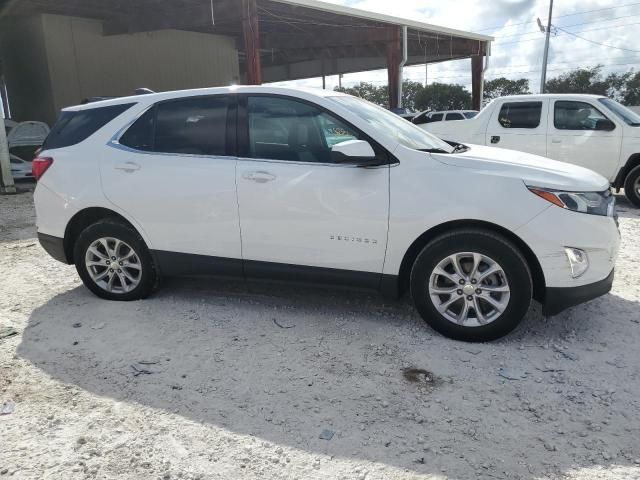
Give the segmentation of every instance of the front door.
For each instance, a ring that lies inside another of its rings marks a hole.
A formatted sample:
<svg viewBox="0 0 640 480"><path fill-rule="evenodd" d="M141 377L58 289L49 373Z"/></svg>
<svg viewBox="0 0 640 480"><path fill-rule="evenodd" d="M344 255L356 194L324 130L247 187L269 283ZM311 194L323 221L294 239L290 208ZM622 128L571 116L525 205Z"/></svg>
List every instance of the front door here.
<svg viewBox="0 0 640 480"><path fill-rule="evenodd" d="M238 161L237 180L244 264L248 276L271 276L289 271L303 280L305 271L314 272L332 283L332 273L348 273L342 277L357 284L359 275L368 275L375 284L382 272L387 241L389 206L389 166L362 168L332 163L331 147L340 142L356 138L365 140L363 134L339 119L314 105L285 96L244 96L239 121L240 148L244 148Z"/></svg>
<svg viewBox="0 0 640 480"><path fill-rule="evenodd" d="M611 181L615 178L621 152L622 136L622 128L606 117L603 113L590 103L579 101L555 100L553 110L553 121L550 120L548 140L548 156L553 159L574 164L596 171Z"/></svg>
<svg viewBox="0 0 640 480"><path fill-rule="evenodd" d="M142 227L154 250L165 252L193 254L236 259L239 274L241 270L240 237L235 180L236 158L228 145L227 127L229 115L234 115L235 96L188 97L159 103L145 113L112 145L113 149L101 162L102 182L105 196Z"/></svg>

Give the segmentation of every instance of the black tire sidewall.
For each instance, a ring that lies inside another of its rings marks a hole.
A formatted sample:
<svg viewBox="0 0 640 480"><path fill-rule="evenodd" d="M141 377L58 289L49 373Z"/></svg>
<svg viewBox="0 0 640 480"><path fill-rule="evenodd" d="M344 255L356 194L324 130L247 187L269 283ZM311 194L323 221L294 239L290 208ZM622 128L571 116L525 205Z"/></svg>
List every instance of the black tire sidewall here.
<svg viewBox="0 0 640 480"><path fill-rule="evenodd" d="M96 295L104 299L120 301L131 301L145 298L153 291L157 277L156 269L152 258L144 241L137 232L130 227L117 221L111 220L103 220L88 227L80 234L74 246L74 261L77 271L85 286ZM136 288L124 294L119 294L106 291L97 285L91 277L86 267L85 254L89 246L96 240L105 237L110 237L119 239L132 247L138 256L142 265L142 279Z"/></svg>
<svg viewBox="0 0 640 480"><path fill-rule="evenodd" d="M633 186L640 175L640 165L634 168L627 176L625 180L625 194L627 198L635 207L640 208L640 196Z"/></svg>
<svg viewBox="0 0 640 480"><path fill-rule="evenodd" d="M453 339L476 342L490 341L504 336L516 328L526 314L531 304L533 288L531 274L525 259L514 245L502 237L490 232L476 231L461 231L442 236L429 243L417 257L411 273L411 294L416 308L425 321L438 332ZM476 327L466 327L455 324L441 315L434 305L428 292L430 277L437 264L449 255L462 252L476 252L490 257L502 267L511 290L508 306L500 317L487 325Z"/></svg>

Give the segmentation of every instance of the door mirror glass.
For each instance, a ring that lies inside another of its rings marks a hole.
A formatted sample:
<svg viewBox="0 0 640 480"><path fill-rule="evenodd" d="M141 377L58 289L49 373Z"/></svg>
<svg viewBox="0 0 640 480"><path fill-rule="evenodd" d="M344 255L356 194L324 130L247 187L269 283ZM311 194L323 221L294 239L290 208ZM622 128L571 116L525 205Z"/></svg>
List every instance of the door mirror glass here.
<svg viewBox="0 0 640 480"><path fill-rule="evenodd" d="M379 164L374 150L368 142L360 140L349 140L337 144L333 146L331 151L332 159L335 163L368 166Z"/></svg>

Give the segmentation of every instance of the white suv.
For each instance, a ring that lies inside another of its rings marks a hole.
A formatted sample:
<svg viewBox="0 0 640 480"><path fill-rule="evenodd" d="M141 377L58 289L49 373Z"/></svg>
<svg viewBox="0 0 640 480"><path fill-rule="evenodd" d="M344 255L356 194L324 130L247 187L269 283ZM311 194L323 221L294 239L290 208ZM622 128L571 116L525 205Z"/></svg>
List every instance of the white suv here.
<svg viewBox="0 0 640 480"><path fill-rule="evenodd" d="M148 297L163 275L211 274L368 288L396 297L408 289L421 316L438 331L453 338L479 342L500 337L515 328L528 311L532 298L542 301L544 314L551 315L610 291L620 238L608 181L592 171L522 153L479 146L450 145L388 111L351 96L326 91L262 87L231 87L154 94L118 99L64 109L32 168L39 181L35 195L40 243L56 259L75 265L84 283L95 295L112 300L134 300Z"/></svg>

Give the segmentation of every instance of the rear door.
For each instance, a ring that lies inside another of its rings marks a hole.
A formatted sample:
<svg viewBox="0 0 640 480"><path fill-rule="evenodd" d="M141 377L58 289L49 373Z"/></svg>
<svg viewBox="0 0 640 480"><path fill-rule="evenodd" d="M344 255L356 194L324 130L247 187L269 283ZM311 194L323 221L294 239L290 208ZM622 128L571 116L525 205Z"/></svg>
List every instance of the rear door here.
<svg viewBox="0 0 640 480"><path fill-rule="evenodd" d="M547 145L546 138L548 102L546 99L530 101L517 101L509 100L497 104L489 121L486 136L486 145L501 148L516 150L543 156L547 155Z"/></svg>
<svg viewBox="0 0 640 480"><path fill-rule="evenodd" d="M549 158L578 165L596 171L610 180L615 178L621 150L622 140L622 127L616 123L614 119L609 118L600 110L590 102L568 100L553 100L553 107L551 113L552 119L549 126L548 151Z"/></svg>
<svg viewBox="0 0 640 480"><path fill-rule="evenodd" d="M240 237L235 184L235 123L236 101L234 95L214 95L182 98L158 103L149 109L116 141L101 163L102 182L106 197L140 224L152 243L152 248L159 251L195 254L221 258L241 259Z"/></svg>

